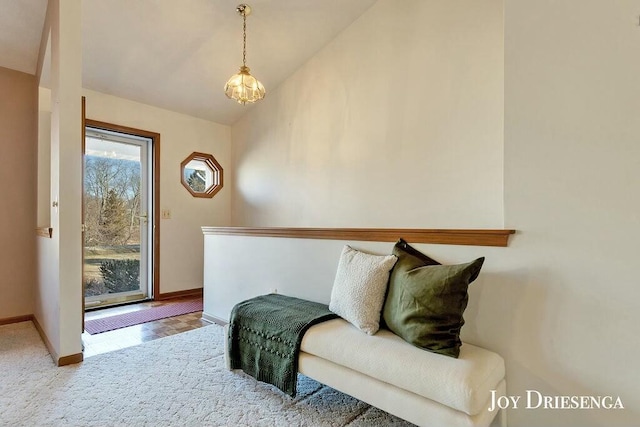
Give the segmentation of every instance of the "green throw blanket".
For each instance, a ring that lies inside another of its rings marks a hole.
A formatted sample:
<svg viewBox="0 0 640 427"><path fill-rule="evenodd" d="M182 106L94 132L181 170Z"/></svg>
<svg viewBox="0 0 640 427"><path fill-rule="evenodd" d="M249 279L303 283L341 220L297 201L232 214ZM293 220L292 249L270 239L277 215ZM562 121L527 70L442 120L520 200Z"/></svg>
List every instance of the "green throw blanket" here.
<svg viewBox="0 0 640 427"><path fill-rule="evenodd" d="M293 397L296 393L298 362L298 355L303 335L311 326L338 316L330 311L326 305L277 294L270 294L257 297L237 304L232 310L228 338L229 357L232 369L241 369L258 380L272 384Z"/></svg>

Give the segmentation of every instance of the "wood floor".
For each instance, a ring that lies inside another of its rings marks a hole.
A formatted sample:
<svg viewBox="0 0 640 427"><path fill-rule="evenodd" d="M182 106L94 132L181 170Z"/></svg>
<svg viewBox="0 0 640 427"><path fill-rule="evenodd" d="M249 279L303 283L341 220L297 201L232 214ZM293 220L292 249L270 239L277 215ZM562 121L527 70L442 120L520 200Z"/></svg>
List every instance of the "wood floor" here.
<svg viewBox="0 0 640 427"><path fill-rule="evenodd" d="M144 342L164 337L210 325L210 323L201 319L202 311L168 318L93 335L86 333L82 334L85 358L104 353L140 344ZM157 302L152 301L86 312L85 320L101 318L174 303L200 299L202 298L179 299Z"/></svg>

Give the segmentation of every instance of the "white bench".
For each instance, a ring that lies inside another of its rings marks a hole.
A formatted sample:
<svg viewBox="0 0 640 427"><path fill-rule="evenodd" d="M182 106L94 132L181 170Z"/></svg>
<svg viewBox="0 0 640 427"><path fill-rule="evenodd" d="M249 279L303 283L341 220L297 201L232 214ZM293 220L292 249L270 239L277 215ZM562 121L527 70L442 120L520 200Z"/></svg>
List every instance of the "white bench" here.
<svg viewBox="0 0 640 427"><path fill-rule="evenodd" d="M369 336L342 319L334 319L311 327L303 337L299 359L299 372L331 387L420 426L441 426L445 427L466 426L490 426L498 412L489 412L492 389L498 397L505 395L506 389L504 360L498 354L470 344L463 344L458 359L429 352L412 346L388 330L381 329L376 335ZM506 414L502 410L495 423L506 427Z"/></svg>

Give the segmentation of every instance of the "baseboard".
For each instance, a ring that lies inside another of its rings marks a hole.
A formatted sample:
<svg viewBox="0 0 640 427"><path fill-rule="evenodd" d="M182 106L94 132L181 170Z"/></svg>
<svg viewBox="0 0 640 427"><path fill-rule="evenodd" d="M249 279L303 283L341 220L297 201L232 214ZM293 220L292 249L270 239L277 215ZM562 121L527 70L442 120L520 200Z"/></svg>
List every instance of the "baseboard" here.
<svg viewBox="0 0 640 427"><path fill-rule="evenodd" d="M54 362L58 366L63 366L78 363L83 361L83 353L78 353L66 356L59 357L55 350L53 346L50 342L46 334L35 316L31 316L31 319L35 327L44 343Z"/></svg>
<svg viewBox="0 0 640 427"><path fill-rule="evenodd" d="M0 325L4 325L23 322L26 321L32 321L35 317L31 314L27 315L25 315L6 318L1 318L0 321Z"/></svg>
<svg viewBox="0 0 640 427"><path fill-rule="evenodd" d="M215 316L209 315L203 312L202 315L202 320L222 326L224 326L229 322Z"/></svg>
<svg viewBox="0 0 640 427"><path fill-rule="evenodd" d="M203 297L203 288L198 288L196 289L179 291L164 293L157 294L154 299L158 301L163 300L179 298L188 297Z"/></svg>
<svg viewBox="0 0 640 427"><path fill-rule="evenodd" d="M77 353L71 355L65 356L58 359L57 365L60 366L75 364L82 362L84 358L83 353Z"/></svg>

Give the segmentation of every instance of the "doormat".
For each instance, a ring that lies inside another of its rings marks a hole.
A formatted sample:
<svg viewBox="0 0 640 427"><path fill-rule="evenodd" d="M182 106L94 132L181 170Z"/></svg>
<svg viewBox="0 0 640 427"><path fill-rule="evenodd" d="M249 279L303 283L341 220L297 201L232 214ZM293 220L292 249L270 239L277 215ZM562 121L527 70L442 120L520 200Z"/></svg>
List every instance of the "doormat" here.
<svg viewBox="0 0 640 427"><path fill-rule="evenodd" d="M157 307L150 308L133 312L121 314L103 318L89 320L85 321L85 331L92 335L153 321L204 310L202 300L195 300L177 303L172 303Z"/></svg>

